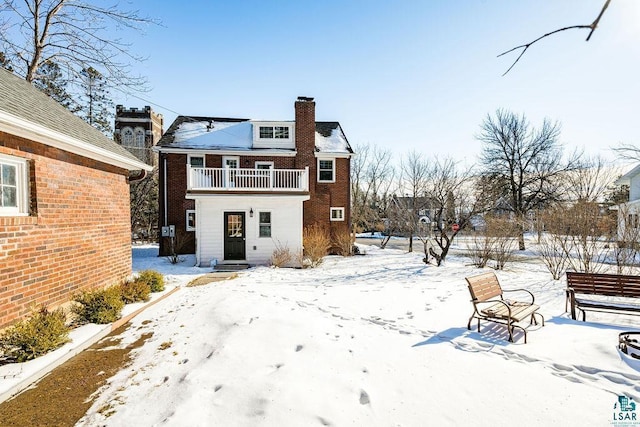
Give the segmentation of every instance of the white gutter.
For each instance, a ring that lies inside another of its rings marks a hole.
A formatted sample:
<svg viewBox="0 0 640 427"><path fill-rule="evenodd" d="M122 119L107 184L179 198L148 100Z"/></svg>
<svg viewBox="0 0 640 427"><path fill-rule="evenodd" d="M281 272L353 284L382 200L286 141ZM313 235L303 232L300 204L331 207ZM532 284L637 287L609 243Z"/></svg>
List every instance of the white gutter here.
<svg viewBox="0 0 640 427"><path fill-rule="evenodd" d="M263 156L286 157L295 157L297 153L296 151L273 150L263 149L257 150L253 149L241 150L222 150L215 148L208 149L204 148L196 148L192 149L159 147L155 146L153 150L160 153L179 154L208 154L223 155L246 156Z"/></svg>
<svg viewBox="0 0 640 427"><path fill-rule="evenodd" d="M138 160L131 159L126 156L111 152L111 151L88 143L15 116L2 111L0 111L0 131L37 142L108 164L128 170L141 170L152 171L154 167Z"/></svg>

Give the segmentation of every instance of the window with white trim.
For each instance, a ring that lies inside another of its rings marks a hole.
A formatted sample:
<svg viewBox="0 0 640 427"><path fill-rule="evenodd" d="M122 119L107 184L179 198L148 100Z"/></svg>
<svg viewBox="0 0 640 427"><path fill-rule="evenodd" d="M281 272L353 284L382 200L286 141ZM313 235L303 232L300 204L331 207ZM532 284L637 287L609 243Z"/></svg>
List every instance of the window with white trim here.
<svg viewBox="0 0 640 427"><path fill-rule="evenodd" d="M256 161L255 164L255 168L257 169L266 170L273 169L274 165L274 162L266 161Z"/></svg>
<svg viewBox="0 0 640 427"><path fill-rule="evenodd" d="M195 231L196 229L196 211L194 210L186 210L186 231Z"/></svg>
<svg viewBox="0 0 640 427"><path fill-rule="evenodd" d="M318 182L335 182L335 159L318 159L318 179L317 177Z"/></svg>
<svg viewBox="0 0 640 427"><path fill-rule="evenodd" d="M330 220L333 221L344 221L344 208L342 207L331 207L330 210Z"/></svg>
<svg viewBox="0 0 640 427"><path fill-rule="evenodd" d="M0 155L0 216L24 216L28 215L29 203L28 205L29 193L28 165L27 160L12 156Z"/></svg>
<svg viewBox="0 0 640 427"><path fill-rule="evenodd" d="M271 219L271 212L259 212L259 237L271 237L271 226L272 228Z"/></svg>
<svg viewBox="0 0 640 427"><path fill-rule="evenodd" d="M259 126L259 139L289 139L289 134L290 134L288 126Z"/></svg>
<svg viewBox="0 0 640 427"><path fill-rule="evenodd" d="M189 165L192 167L196 167L201 168L205 166L205 160L204 156L197 156L189 155Z"/></svg>

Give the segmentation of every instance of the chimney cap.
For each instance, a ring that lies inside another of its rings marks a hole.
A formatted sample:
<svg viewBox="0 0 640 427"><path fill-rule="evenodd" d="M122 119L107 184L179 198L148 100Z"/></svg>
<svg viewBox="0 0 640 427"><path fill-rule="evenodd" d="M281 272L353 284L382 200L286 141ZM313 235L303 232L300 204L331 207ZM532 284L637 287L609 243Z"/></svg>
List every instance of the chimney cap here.
<svg viewBox="0 0 640 427"><path fill-rule="evenodd" d="M311 97L300 96L296 99L299 101L307 102L311 102L315 100L313 99L315 98Z"/></svg>

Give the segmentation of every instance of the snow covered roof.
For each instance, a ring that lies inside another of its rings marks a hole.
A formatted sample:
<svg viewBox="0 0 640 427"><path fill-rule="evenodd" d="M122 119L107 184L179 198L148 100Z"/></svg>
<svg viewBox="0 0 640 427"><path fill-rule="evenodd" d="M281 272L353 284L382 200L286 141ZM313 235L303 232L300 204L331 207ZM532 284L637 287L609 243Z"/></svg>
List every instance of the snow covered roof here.
<svg viewBox="0 0 640 427"><path fill-rule="evenodd" d="M353 152L339 123L337 122L316 122L316 130L315 139L316 151L320 152L335 153L353 153Z"/></svg>
<svg viewBox="0 0 640 427"><path fill-rule="evenodd" d="M248 151L255 150L253 143L253 121L246 119L188 116L178 116L157 144L161 148L205 150L221 150ZM337 153L353 153L339 122L316 122L316 129L315 138L316 152ZM260 120L261 124L266 122Z"/></svg>

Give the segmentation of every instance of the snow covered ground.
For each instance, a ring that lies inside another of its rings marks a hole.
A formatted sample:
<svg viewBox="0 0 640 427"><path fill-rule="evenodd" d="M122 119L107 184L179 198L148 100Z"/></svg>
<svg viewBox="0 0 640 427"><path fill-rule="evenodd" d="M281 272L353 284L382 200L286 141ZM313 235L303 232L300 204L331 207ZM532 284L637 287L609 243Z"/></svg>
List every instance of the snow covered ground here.
<svg viewBox="0 0 640 427"><path fill-rule="evenodd" d="M366 256L328 257L319 268L302 270L259 267L242 272L237 279L184 288L138 315L122 337L122 347L151 330L154 335L137 351L132 364L112 378L78 426L168 425L173 426L429 426L458 425L491 426L600 426L611 425L620 412L619 395L640 403L640 373L622 360L616 349L619 331L640 329L639 316L588 313L588 322L572 321L564 311L564 281L554 281L542 265L527 259L507 265L507 270L496 272L504 288L530 288L547 322L544 327L532 326L525 345L520 332L515 343L509 343L504 326L483 322L481 333L465 328L472 308L464 277L481 273L462 257L450 257L442 268L422 263L422 254L369 246L361 247ZM193 268L193 256L176 266L157 256L157 247L134 248L134 270L151 268L164 272L171 286L182 286L209 269ZM623 412L629 418L634 414L640 427L640 408Z"/></svg>

